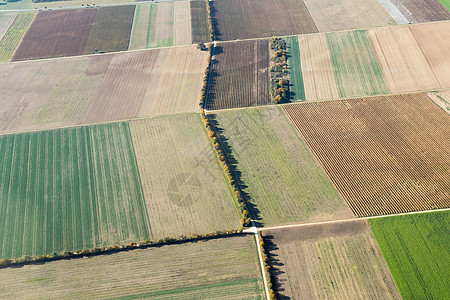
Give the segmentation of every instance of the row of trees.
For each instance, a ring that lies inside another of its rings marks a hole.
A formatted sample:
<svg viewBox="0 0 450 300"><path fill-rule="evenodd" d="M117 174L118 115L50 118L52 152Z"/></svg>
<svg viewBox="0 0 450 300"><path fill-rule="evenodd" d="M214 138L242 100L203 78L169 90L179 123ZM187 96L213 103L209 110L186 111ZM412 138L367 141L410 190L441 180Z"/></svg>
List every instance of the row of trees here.
<svg viewBox="0 0 450 300"><path fill-rule="evenodd" d="M270 46L274 53L270 63L271 85L271 94L272 102L279 104L280 103L288 102L290 97L289 81L288 76L289 72L288 70L287 57L286 47L287 49L287 44L285 40L281 38L272 37Z"/></svg>
<svg viewBox="0 0 450 300"><path fill-rule="evenodd" d="M207 11L208 25L209 28L211 41L214 41L214 29L212 19L211 13L211 9L210 4L208 0L206 0L206 7Z"/></svg>
<svg viewBox="0 0 450 300"><path fill-rule="evenodd" d="M264 270L266 274L267 281L269 292L270 300L274 300L277 299L276 295L273 289L271 271L271 267L269 263L269 259L266 253L264 241L261 235L261 233L257 233L259 234L260 242L259 246L261 250L263 263L264 263Z"/></svg>

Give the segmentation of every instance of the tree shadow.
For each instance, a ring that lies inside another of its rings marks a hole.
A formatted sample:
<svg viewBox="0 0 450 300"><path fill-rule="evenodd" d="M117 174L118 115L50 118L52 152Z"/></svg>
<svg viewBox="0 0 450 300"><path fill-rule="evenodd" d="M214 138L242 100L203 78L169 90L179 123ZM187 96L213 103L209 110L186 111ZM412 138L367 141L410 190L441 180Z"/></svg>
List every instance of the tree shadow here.
<svg viewBox="0 0 450 300"><path fill-rule="evenodd" d="M217 115L213 113L208 113L208 118L215 132L218 134L222 150L225 154L231 170L233 174L235 180L238 185L242 195L246 203L248 209L257 227L262 227L260 212L256 205L252 203L250 194L245 190L249 187L242 181L242 172L238 168L239 163L236 159L233 154L233 150L229 142L229 140L224 134L224 129L220 127L220 125L217 119Z"/></svg>
<svg viewBox="0 0 450 300"><path fill-rule="evenodd" d="M222 35L218 25L219 25L216 18L216 14L217 10L214 6L214 1L210 1L210 9L212 26L214 31L214 35L216 40L221 40L220 38Z"/></svg>
<svg viewBox="0 0 450 300"><path fill-rule="evenodd" d="M286 290L283 285L287 284L286 280L279 280L278 275L286 273L282 269L285 264L278 259L278 255L273 252L280 249L274 242L274 236L270 234L264 235L266 234L262 233L262 238L264 242L264 247L266 251L266 254L269 260L268 262L270 266L270 275L271 279L272 287L278 299L287 300L292 299L286 295L280 294Z"/></svg>

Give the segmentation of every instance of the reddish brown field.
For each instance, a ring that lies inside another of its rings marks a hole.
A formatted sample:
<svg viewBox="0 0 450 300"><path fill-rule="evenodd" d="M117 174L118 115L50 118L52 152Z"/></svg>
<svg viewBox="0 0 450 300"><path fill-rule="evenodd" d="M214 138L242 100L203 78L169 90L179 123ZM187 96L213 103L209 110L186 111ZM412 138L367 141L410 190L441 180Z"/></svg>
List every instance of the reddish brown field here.
<svg viewBox="0 0 450 300"><path fill-rule="evenodd" d="M450 20L450 12L440 4L438 0L400 0L403 4L414 16L419 22L424 22L446 20Z"/></svg>
<svg viewBox="0 0 450 300"><path fill-rule="evenodd" d="M14 55L12 60L22 60L53 57L78 55L83 53L98 9L72 9L70 10L44 11L38 13L34 21L30 26Z"/></svg>
<svg viewBox="0 0 450 300"><path fill-rule="evenodd" d="M207 109L221 109L252 106L259 105L265 105L270 103L269 90L269 73L268 69L269 65L268 40L251 41L227 43L220 44L216 49L216 59L212 69L212 79L209 86L207 105Z"/></svg>
<svg viewBox="0 0 450 300"><path fill-rule="evenodd" d="M424 94L420 93L321 103L310 103L284 106L285 111L319 161L354 213L360 217L450 207L450 122L450 117Z"/></svg>
<svg viewBox="0 0 450 300"><path fill-rule="evenodd" d="M275 35L288 35L317 32L317 29L305 5L302 0L217 0L212 2L212 11L216 24L216 38L219 40L228 40L261 37L269 37Z"/></svg>

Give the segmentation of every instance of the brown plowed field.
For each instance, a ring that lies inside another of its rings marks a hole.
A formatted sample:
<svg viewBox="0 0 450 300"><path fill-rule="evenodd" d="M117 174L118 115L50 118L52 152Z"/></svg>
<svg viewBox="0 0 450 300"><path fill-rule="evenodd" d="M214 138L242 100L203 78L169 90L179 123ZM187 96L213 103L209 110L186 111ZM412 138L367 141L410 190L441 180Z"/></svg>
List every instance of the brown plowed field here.
<svg viewBox="0 0 450 300"><path fill-rule="evenodd" d="M322 164L325 170L352 210L358 217L450 207L450 118L444 111L437 106L424 94L420 93L321 103L310 103L289 105L284 107L286 113Z"/></svg>
<svg viewBox="0 0 450 300"><path fill-rule="evenodd" d="M293 299L401 299L387 266L372 234L369 226L365 220L354 220L356 221L286 228L263 231L262 233L265 244L269 250L270 260L274 269L275 288L280 298Z"/></svg>
<svg viewBox="0 0 450 300"><path fill-rule="evenodd" d="M339 95L330 58L330 54L326 38L324 34L316 34L312 35L303 35L298 37L299 41L299 47L301 55L301 64L305 90L306 100L319 100L338 99Z"/></svg>
<svg viewBox="0 0 450 300"><path fill-rule="evenodd" d="M450 88L450 22L440 22L438 23L433 23L410 26L411 31L419 45L426 59L442 88Z"/></svg>
<svg viewBox="0 0 450 300"><path fill-rule="evenodd" d="M414 16L419 22L424 22L446 20L450 20L450 12L440 4L438 0L400 0L403 4Z"/></svg>
<svg viewBox="0 0 450 300"><path fill-rule="evenodd" d="M397 93L435 89L440 87L439 82L432 70L428 61L411 31L413 27L419 28L425 25L421 24L412 26L392 27L380 28L368 30L368 33L373 45L381 66L391 93ZM429 37L424 37L425 40L429 41ZM441 50L434 50L435 53Z"/></svg>
<svg viewBox="0 0 450 300"><path fill-rule="evenodd" d="M83 53L98 9L72 9L70 10L42 11L38 13L34 21L30 26L14 55L12 60L21 60L42 58L78 55Z"/></svg>
<svg viewBox="0 0 450 300"><path fill-rule="evenodd" d="M209 86L207 105L207 109L221 109L252 106L259 105L266 105L270 103L269 90L269 54L268 49L269 45L267 40L253 40L255 41L236 42L219 44L216 50L215 61L212 70L212 79Z"/></svg>
<svg viewBox="0 0 450 300"><path fill-rule="evenodd" d="M217 0L212 2L212 10L216 24L216 38L219 40L228 40L249 38L262 37L269 37L275 35L289 35L305 33L317 32L317 29L305 5L302 0L297 1L293 0Z"/></svg>

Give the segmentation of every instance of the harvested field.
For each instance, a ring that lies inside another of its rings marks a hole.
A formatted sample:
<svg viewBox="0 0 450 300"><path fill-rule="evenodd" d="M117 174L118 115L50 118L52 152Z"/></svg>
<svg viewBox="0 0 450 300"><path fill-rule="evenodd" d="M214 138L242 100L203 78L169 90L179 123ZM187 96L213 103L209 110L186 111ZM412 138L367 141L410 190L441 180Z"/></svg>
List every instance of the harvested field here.
<svg viewBox="0 0 450 300"><path fill-rule="evenodd" d="M96 52L113 52L127 50L128 48L130 36L135 10L135 5L128 5L126 6L122 6L102 7L98 9L97 13L84 50L84 54L88 54Z"/></svg>
<svg viewBox="0 0 450 300"><path fill-rule="evenodd" d="M425 22L446 20L450 20L450 12L437 0L400 0L403 5L410 11L419 22Z"/></svg>
<svg viewBox="0 0 450 300"><path fill-rule="evenodd" d="M403 4L400 0L379 0L381 3L386 9L395 19L399 24L417 23L419 22L414 16Z"/></svg>
<svg viewBox="0 0 450 300"><path fill-rule="evenodd" d="M446 33L450 33L450 22L441 22L437 23L433 23L410 26L411 31L424 55L426 60L438 81L441 88L450 88L450 38L446 38Z"/></svg>
<svg viewBox="0 0 450 300"><path fill-rule="evenodd" d="M263 299L263 285L259 267L256 247L253 237L248 236L235 237L122 252L91 257L87 259L75 259L50 262L40 265L26 265L20 268L11 268L3 269L0 275L0 286L3 296L9 298L42 298L57 299L66 298L103 299L117 297L163 299Z"/></svg>
<svg viewBox="0 0 450 300"><path fill-rule="evenodd" d="M57 1L48 1L44 2L32 3L33 4L33 8L41 9L50 8L48 9L55 8L67 7L69 8L78 7L82 8L82 7L87 5L86 0L59 0ZM96 0L95 3L96 6L99 6L115 4L128 4L136 1L124 0Z"/></svg>
<svg viewBox="0 0 450 300"><path fill-rule="evenodd" d="M320 33L321 32L326 32L352 29L376 27L392 25L396 25L397 23L382 6L378 0L324 0L320 1L314 0L303 0L316 25Z"/></svg>
<svg viewBox="0 0 450 300"><path fill-rule="evenodd" d="M430 99L431 99L445 111L450 114L450 90L445 90L447 91L436 92L432 92L426 93Z"/></svg>
<svg viewBox="0 0 450 300"><path fill-rule="evenodd" d="M206 61L208 53L204 51L200 51L194 46L124 53L107 56L92 57L91 64L93 69L102 68L105 75L97 90L81 123L87 123L148 116L182 112L192 112L198 110L198 103ZM130 99L127 103L122 99Z"/></svg>
<svg viewBox="0 0 450 300"><path fill-rule="evenodd" d="M358 217L450 207L450 177L448 176L450 168L450 116L433 103L426 95L422 93L348 100L324 103L311 103L283 106L286 112L323 166L325 170L352 210Z"/></svg>
<svg viewBox="0 0 450 300"><path fill-rule="evenodd" d="M436 89L440 87L439 82L430 67L430 65L411 31L412 27L423 25L415 25L406 27L392 27L369 30L368 33L379 61L391 93L396 93Z"/></svg>
<svg viewBox="0 0 450 300"><path fill-rule="evenodd" d="M117 123L113 124L63 129L0 136L0 167L4 171L0 178L0 235L2 242L0 246L0 258L16 258L25 255L43 255L56 252L77 250L147 239L150 235L150 230L128 123Z"/></svg>
<svg viewBox="0 0 450 300"><path fill-rule="evenodd" d="M340 98L345 98L359 96L383 94L388 94L389 90L384 79L382 71L368 36L366 30L356 30L356 31L333 33L326 34L327 42L330 50L330 54L335 79Z"/></svg>
<svg viewBox="0 0 450 300"><path fill-rule="evenodd" d="M339 98L339 96L330 57L330 51L328 47L325 34L317 34L313 35L308 35L298 36L302 71L303 76L306 100L326 100ZM291 60L295 60L296 58L292 56Z"/></svg>
<svg viewBox="0 0 450 300"><path fill-rule="evenodd" d="M302 1L292 0L217 0L212 3L212 9L216 25L216 38L219 40L227 40L274 36L279 35L289 35L305 33L317 32L316 27L307 9Z"/></svg>
<svg viewBox="0 0 450 300"><path fill-rule="evenodd" d="M28 27L34 18L36 13L32 12L23 12L18 14L14 21L11 25L8 30L4 35L0 42L0 63L2 62L9 61L13 55L22 38Z"/></svg>
<svg viewBox="0 0 450 300"><path fill-rule="evenodd" d="M142 181L143 188L153 236L156 240L167 236L176 237L182 235L188 236L193 233L201 234L237 228L240 224L240 216L225 178L216 158L203 125L198 114L188 114L132 121L130 125Z"/></svg>
<svg viewBox="0 0 450 300"><path fill-rule="evenodd" d="M354 216L331 183L319 164L280 109L275 107L222 111L215 115L218 123L218 127L223 129L223 135L226 139L237 162L237 168L242 174L242 182L247 186L244 190L254 207L251 212L261 225L270 225L295 222L310 222L354 218Z"/></svg>
<svg viewBox="0 0 450 300"><path fill-rule="evenodd" d="M130 49L138 49L178 45L187 45L192 43L191 22L190 1L177 1L179 2L137 5L130 42Z"/></svg>
<svg viewBox="0 0 450 300"><path fill-rule="evenodd" d="M1 41L3 37L8 30L11 25L17 16L19 14L16 12L8 13L0 13L0 41Z"/></svg>
<svg viewBox="0 0 450 300"><path fill-rule="evenodd" d="M13 60L22 60L44 58L63 56L70 56L83 54L95 17L97 13L97 9L73 9L67 10L43 11L39 12L24 36L12 59Z"/></svg>
<svg viewBox="0 0 450 300"><path fill-rule="evenodd" d="M192 43L206 42L211 40L209 31L208 27L208 23L206 5L206 1L190 1L191 18L192 32Z"/></svg>
<svg viewBox="0 0 450 300"><path fill-rule="evenodd" d="M448 257L450 250L450 241L448 232L450 227L450 211L421 214L411 215L369 220L369 223L385 260L403 299L448 299L450 295L450 284L448 280L450 276L450 263Z"/></svg>
<svg viewBox="0 0 450 300"><path fill-rule="evenodd" d="M270 260L277 272L275 278L278 285L277 291L279 295L293 299L401 299L399 294L375 240L366 221L360 220L355 221L297 227L263 231L263 238L269 250Z"/></svg>
<svg viewBox="0 0 450 300"><path fill-rule="evenodd" d="M210 83L207 98L207 109L218 109L264 105L270 104L269 85L270 81L269 76L269 40L254 40L252 41L237 42L220 44L216 47L215 58L211 73L212 79Z"/></svg>
<svg viewBox="0 0 450 300"><path fill-rule="evenodd" d="M288 60L289 66L289 76L290 84L294 85L290 87L290 95L291 99L302 100L306 100L306 98L301 64L299 44L297 37L287 37L288 47L288 52L290 56Z"/></svg>
<svg viewBox="0 0 450 300"><path fill-rule="evenodd" d="M61 60L50 60L21 63L0 64L0 89L1 93L0 102L0 133L42 129L67 126L80 124L83 117L95 92L103 77L103 73L84 75L90 64L90 58L73 58Z"/></svg>

